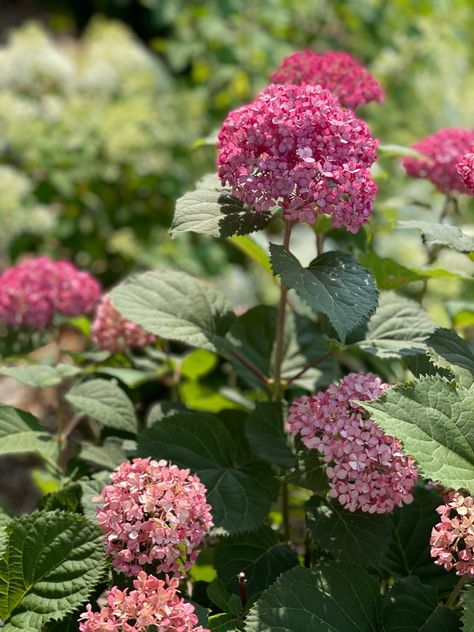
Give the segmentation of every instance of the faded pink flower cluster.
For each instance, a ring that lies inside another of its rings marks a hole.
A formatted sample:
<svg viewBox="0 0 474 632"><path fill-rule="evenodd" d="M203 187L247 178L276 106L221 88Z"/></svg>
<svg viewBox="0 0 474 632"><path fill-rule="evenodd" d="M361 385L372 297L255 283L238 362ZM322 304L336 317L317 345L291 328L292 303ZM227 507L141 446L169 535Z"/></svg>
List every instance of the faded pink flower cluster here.
<svg viewBox="0 0 474 632"><path fill-rule="evenodd" d="M206 534L213 525L210 506L206 502L206 489L197 476L190 475L189 470L183 470L164 461L137 458L130 462L122 463L111 475L112 484L106 485L101 494L95 501L102 501L103 505L97 508L97 519L104 532L107 551L111 554L114 567L131 576L137 575L144 565L154 564L156 573L168 573L174 576L181 576L187 571L198 556L198 547Z"/></svg>
<svg viewBox="0 0 474 632"><path fill-rule="evenodd" d="M98 307L92 329L92 338L95 345L100 349L109 351L114 353L133 348L138 348L155 344L156 340L156 336L145 331L142 327L127 320L120 315L114 307L109 296L104 295Z"/></svg>
<svg viewBox="0 0 474 632"><path fill-rule="evenodd" d="M330 493L349 511L360 510L371 513L386 513L403 504L413 501L412 491L417 478L417 471L413 459L405 454L397 440L386 434L371 420L366 418L365 411L352 400L367 401L378 397L388 386L373 374L350 373L337 384L333 384L325 391L310 397L300 397L291 405L286 425L287 431L300 437L306 447L320 451L327 465L326 471L330 484Z"/></svg>
<svg viewBox="0 0 474 632"><path fill-rule="evenodd" d="M462 157L474 149L474 130L455 128L443 129L414 144L412 148L427 156L426 160L421 158L407 157L403 159L403 164L408 175L416 178L429 179L441 192L452 192L469 193L467 184L460 175L457 166Z"/></svg>
<svg viewBox="0 0 474 632"><path fill-rule="evenodd" d="M43 329L50 326L56 313L70 317L91 312L100 298L100 285L90 274L79 270L68 261L54 261L45 256L41 256L26 261L10 268L0 275L0 320L10 325Z"/></svg>
<svg viewBox="0 0 474 632"><path fill-rule="evenodd" d="M115 586L107 592L107 605L101 608L100 612L93 612L90 604L87 605L86 612L79 617L79 628L81 632L146 632L151 629L161 632L210 632L198 625L198 619L194 612L194 606L180 598L178 589L179 581L175 578L165 582L142 571L133 582L134 590L121 590Z"/></svg>
<svg viewBox="0 0 474 632"><path fill-rule="evenodd" d="M277 84L302 84L319 85L336 95L343 106L352 109L372 101L381 102L384 97L383 89L377 80L353 57L347 53L339 51L329 51L323 54L318 54L311 50L304 50L295 53L285 58L280 66L271 76L271 82Z"/></svg>
<svg viewBox="0 0 474 632"><path fill-rule="evenodd" d="M258 211L267 211L278 205L283 208L285 219L313 223L319 213L328 213L335 227L342 226L355 233L370 216L377 188L370 175L369 168L376 159L377 141L372 137L366 124L357 118L352 111L342 108L332 94L319 86L270 85L251 103L229 113L218 136L218 174L223 185L229 184L235 197Z"/></svg>
<svg viewBox="0 0 474 632"><path fill-rule="evenodd" d="M467 190L470 194L474 196L474 151L473 153L465 154L457 164L456 167L458 173L462 179Z"/></svg>
<svg viewBox="0 0 474 632"><path fill-rule="evenodd" d="M467 575L474 578L474 498L460 492L451 491L446 495L444 504L437 508L442 521L433 527L430 540L431 550L431 557L436 558L435 563L442 566L448 571L455 569L457 575Z"/></svg>

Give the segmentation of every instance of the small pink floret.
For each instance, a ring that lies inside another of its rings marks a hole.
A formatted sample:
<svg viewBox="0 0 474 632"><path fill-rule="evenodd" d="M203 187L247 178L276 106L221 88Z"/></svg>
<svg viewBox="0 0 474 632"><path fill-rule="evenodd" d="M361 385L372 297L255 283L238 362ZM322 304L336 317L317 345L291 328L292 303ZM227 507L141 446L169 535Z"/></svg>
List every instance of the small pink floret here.
<svg viewBox="0 0 474 632"><path fill-rule="evenodd" d="M456 169L459 175L462 179L467 191L470 195L474 196L474 152L464 155L456 165Z"/></svg>
<svg viewBox="0 0 474 632"><path fill-rule="evenodd" d="M210 632L198 624L198 619L194 612L194 606L180 598L178 588L179 580L175 578L164 581L141 571L133 582L134 590L125 589L121 590L114 585L107 593L107 605L101 608L100 612L93 612L90 604L86 606L86 611L79 616L79 628L81 632L147 632L152 625L157 632Z"/></svg>
<svg viewBox="0 0 474 632"><path fill-rule="evenodd" d="M198 548L206 534L213 525L210 506L206 501L206 489L197 476L191 475L188 469L181 469L164 461L137 458L132 461L121 464L111 475L111 484L105 486L98 500L103 504L97 508L97 519L103 531L107 552L111 555L114 567L130 576L137 575L144 565L153 565L156 573L165 573L181 578L198 556Z"/></svg>
<svg viewBox="0 0 474 632"><path fill-rule="evenodd" d="M412 459L403 451L399 442L393 437L385 434L376 423L366 417L364 410L353 400L366 401L377 398L388 386L373 374L350 373L337 384L333 384L326 390L310 397L304 396L295 400L290 408L286 429L292 434L300 437L306 447L317 450L323 457L330 486L330 493L348 511L359 510L370 513L387 513L404 504L413 501L412 491L417 479L417 470Z"/></svg>

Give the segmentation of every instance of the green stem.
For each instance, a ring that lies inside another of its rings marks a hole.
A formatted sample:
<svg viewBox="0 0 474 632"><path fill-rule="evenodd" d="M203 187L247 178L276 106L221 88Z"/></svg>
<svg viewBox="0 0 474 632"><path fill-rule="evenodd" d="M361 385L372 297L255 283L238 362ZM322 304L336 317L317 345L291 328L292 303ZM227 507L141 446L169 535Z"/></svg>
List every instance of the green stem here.
<svg viewBox="0 0 474 632"><path fill-rule="evenodd" d="M448 599L446 603L446 608L453 608L456 603L459 596L467 580L467 576L461 576L454 588L450 594Z"/></svg>
<svg viewBox="0 0 474 632"><path fill-rule="evenodd" d="M280 400L282 391L281 376L281 367L283 356L283 348L287 295L287 290L281 283L280 288L280 300L279 304L277 326L275 346L274 377L274 383L273 400L276 401ZM292 225L289 221L285 221L284 225L283 246L287 249L289 249Z"/></svg>

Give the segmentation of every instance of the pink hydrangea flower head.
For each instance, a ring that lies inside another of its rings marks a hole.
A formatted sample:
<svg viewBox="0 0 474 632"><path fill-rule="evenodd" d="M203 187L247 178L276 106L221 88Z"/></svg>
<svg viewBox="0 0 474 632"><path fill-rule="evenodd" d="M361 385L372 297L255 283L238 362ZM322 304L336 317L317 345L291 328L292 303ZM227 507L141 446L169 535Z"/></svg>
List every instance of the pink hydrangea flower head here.
<svg viewBox="0 0 474 632"><path fill-rule="evenodd" d="M455 569L457 575L466 575L474 578L474 498L464 493L451 491L446 495L444 504L437 508L441 521L432 530L430 541L431 549L431 557L436 558L435 563L442 566L448 571Z"/></svg>
<svg viewBox="0 0 474 632"><path fill-rule="evenodd" d="M134 590L125 589L121 590L115 586L107 592L107 604L98 612L93 612L90 604L86 606L86 611L80 615L79 622L80 632L147 632L152 626L158 632L210 632L198 624L198 619L194 612L194 606L184 601L179 595L178 586L179 582L177 578L167 579L167 582L141 571L133 582Z"/></svg>
<svg viewBox="0 0 474 632"><path fill-rule="evenodd" d="M137 458L130 462L122 463L111 475L111 484L105 486L97 500L103 503L97 509L97 519L105 534L106 549L111 556L114 567L130 576L137 575L144 565L154 565L156 573L165 573L181 578L198 556L198 548L206 534L213 525L210 506L206 502L206 489L197 476L191 475L187 469L181 469L164 461Z"/></svg>
<svg viewBox="0 0 474 632"><path fill-rule="evenodd" d="M295 400L290 408L286 428L292 435L299 436L306 447L317 450L323 457L330 486L330 492L344 508L350 511L360 510L371 513L388 513L404 503L409 503L413 500L412 491L417 479L417 472L413 459L405 454L397 440L383 432L353 400L367 401L378 397L387 387L378 377L372 374L350 373L337 384L332 385L326 390L310 397L304 396Z"/></svg>
<svg viewBox="0 0 474 632"><path fill-rule="evenodd" d="M356 232L370 216L377 188L370 175L369 168L376 159L377 141L372 137L366 124L357 118L354 113L341 107L333 95L319 86L302 85L270 85L251 103L231 112L223 123L218 139L218 174L223 185L229 185L234 196L257 211L267 211L276 206L282 207L286 220L313 223L320 212L330 215L334 226Z"/></svg>
<svg viewBox="0 0 474 632"><path fill-rule="evenodd" d="M100 284L88 273L78 270L72 263L65 261L54 261L45 256L40 256L23 262L6 270L0 277L0 320L15 326L42 329L50 326L56 313L70 317L91 312L100 298Z"/></svg>
<svg viewBox="0 0 474 632"><path fill-rule="evenodd" d="M120 315L114 307L109 296L104 295L97 309L96 316L92 328L92 338L95 345L100 349L109 351L114 353L129 349L142 347L155 344L157 339L156 336L145 331L142 327L127 320Z"/></svg>
<svg viewBox="0 0 474 632"><path fill-rule="evenodd" d="M455 128L440 130L416 143L412 147L419 152L427 156L426 160L422 158L408 157L403 159L404 168L409 176L417 178L428 179L442 192L450 192L469 193L468 187L457 167L464 155L474 150L474 130Z"/></svg>
<svg viewBox="0 0 474 632"><path fill-rule="evenodd" d="M271 76L271 82L277 84L320 85L335 95L343 106L354 110L359 106L373 101L380 102L384 100L384 92L378 81L354 57L347 53L339 51L329 51L323 54L318 54L311 50L304 50L295 53L285 58L280 66Z"/></svg>
<svg viewBox="0 0 474 632"><path fill-rule="evenodd" d="M462 180L467 190L470 195L474 196L474 152L464 155L456 165L456 169Z"/></svg>

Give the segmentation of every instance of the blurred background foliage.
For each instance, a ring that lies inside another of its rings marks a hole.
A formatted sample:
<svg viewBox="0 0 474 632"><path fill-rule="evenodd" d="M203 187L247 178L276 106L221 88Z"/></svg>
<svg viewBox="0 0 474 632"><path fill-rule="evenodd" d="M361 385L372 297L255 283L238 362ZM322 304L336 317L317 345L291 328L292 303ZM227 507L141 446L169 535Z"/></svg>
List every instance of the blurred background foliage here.
<svg viewBox="0 0 474 632"><path fill-rule="evenodd" d="M189 234L169 242L167 231L175 202L200 176L214 168L214 148L198 142L216 130L228 110L252 98L268 81L268 77L286 55L301 48L345 50L359 57L382 82L387 95L384 104L367 106L361 113L383 144L409 144L443 127L473 127L474 90L474 7L471 0L305 0L201 0L49 0L37 2L7 2L1 19L0 85L0 220L4 229L0 249L2 266L15 260L24 252L38 251L75 260L77 264L97 274L107 287L131 270L166 262L198 274L214 275L237 305L246 305L273 296L265 274L232 244ZM392 233L397 219L438 220L444 201L428 182L407 179L396 157L382 157L376 170L380 191L372 224L355 238L333 230L330 237L349 249L370 241L379 255L392 257L405 265L422 267L429 259L418 234ZM465 306L474 300L472 281L457 279L430 280L427 301L441 325L452 321L442 302L462 300ZM474 264L466 257L446 250L440 257L444 268L472 276ZM472 234L474 205L466 198L461 200L454 222ZM296 235L302 260L312 258L315 238L307 226Z"/></svg>

